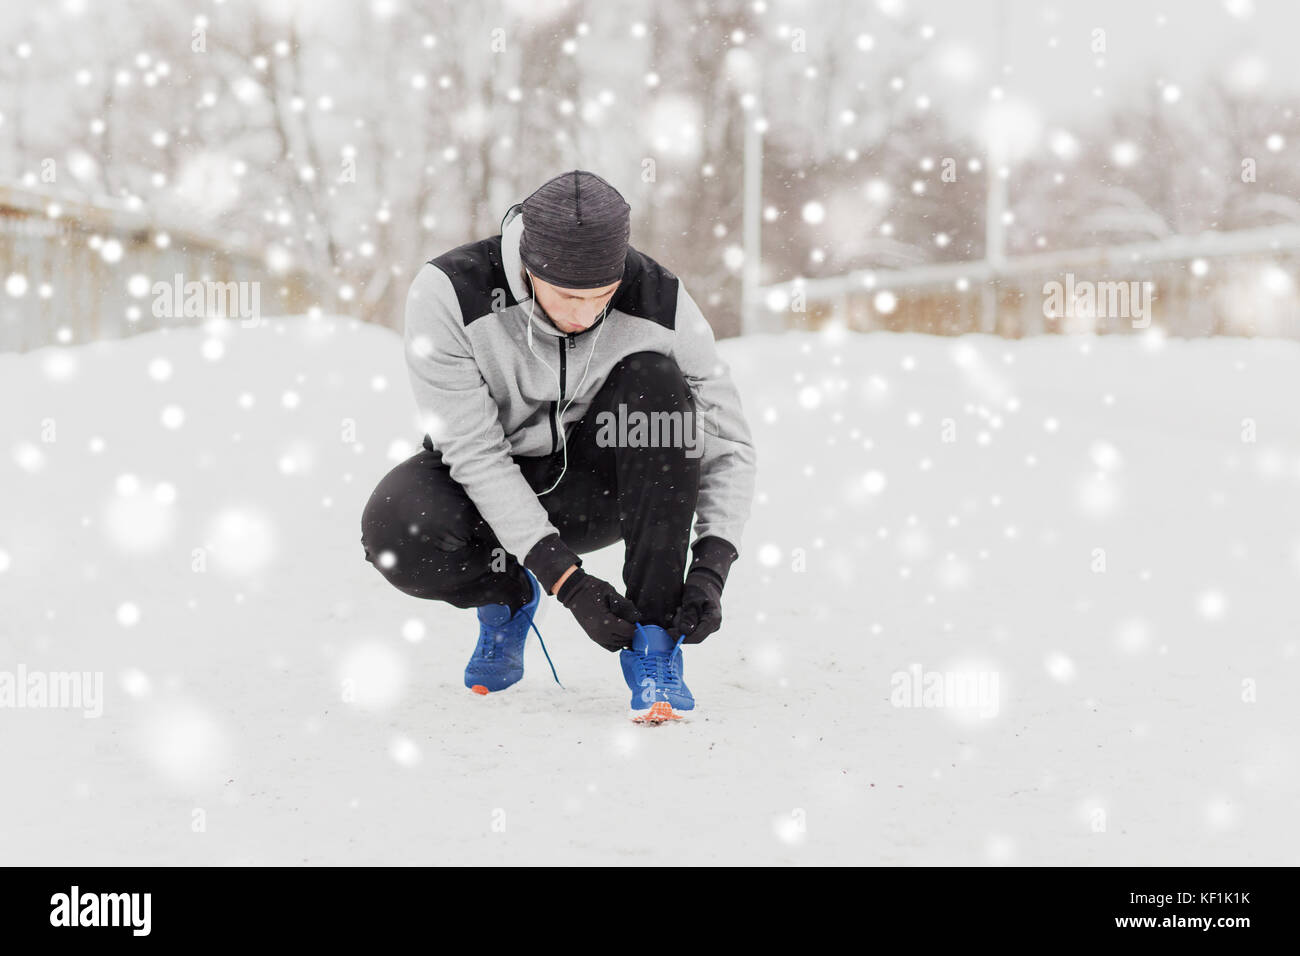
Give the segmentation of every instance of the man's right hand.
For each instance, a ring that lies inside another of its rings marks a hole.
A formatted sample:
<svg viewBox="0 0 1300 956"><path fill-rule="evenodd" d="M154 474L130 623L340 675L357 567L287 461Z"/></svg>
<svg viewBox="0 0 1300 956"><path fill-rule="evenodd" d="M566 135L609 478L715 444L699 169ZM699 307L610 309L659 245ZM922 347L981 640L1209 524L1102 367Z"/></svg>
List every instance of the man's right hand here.
<svg viewBox="0 0 1300 956"><path fill-rule="evenodd" d="M561 603L571 611L583 629L593 641L611 652L631 647L636 623L641 620L641 615L634 605L606 581L577 568L569 573L556 594Z"/></svg>

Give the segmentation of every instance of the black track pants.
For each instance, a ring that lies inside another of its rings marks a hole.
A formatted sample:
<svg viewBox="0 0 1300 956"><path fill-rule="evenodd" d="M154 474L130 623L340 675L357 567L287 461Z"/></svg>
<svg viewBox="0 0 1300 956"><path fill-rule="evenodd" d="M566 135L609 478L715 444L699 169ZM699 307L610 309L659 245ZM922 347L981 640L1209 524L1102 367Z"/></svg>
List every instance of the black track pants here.
<svg viewBox="0 0 1300 956"><path fill-rule="evenodd" d="M679 368L671 358L651 351L629 354L612 370L583 419L569 429L568 466L557 488L538 497L564 542L580 555L624 540L623 581L626 595L643 614L643 622L666 626L680 602L691 528L697 502L700 471L692 395ZM527 583L516 557L506 552L461 485L451 479L449 469L426 435L423 450L391 470L376 487L362 514L362 541L367 559L397 588L416 597L444 601L462 609L497 603L520 606ZM609 411L616 421L622 413L682 412L685 440L666 447L635 438L603 447L597 440L599 413ZM563 449L549 456L513 457L534 493L549 488L562 471Z"/></svg>

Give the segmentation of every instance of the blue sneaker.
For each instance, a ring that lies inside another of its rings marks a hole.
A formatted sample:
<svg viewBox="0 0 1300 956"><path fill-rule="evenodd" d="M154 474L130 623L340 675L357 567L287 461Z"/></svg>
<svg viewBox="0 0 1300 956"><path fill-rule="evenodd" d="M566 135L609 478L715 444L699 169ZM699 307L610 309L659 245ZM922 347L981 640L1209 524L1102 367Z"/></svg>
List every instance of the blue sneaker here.
<svg viewBox="0 0 1300 956"><path fill-rule="evenodd" d="M524 673L524 649L530 626L537 631L533 620L542 596L540 584L531 573L524 569L532 588L532 599L512 616L506 604L487 605L476 609L480 625L478 643L464 674L465 686L479 695L506 689L519 681Z"/></svg>
<svg viewBox="0 0 1300 956"><path fill-rule="evenodd" d="M684 670L681 640L674 642L665 629L659 626L637 624L632 650L620 650L620 662L624 677L632 693L631 705L633 721L654 723L682 718L673 710L688 711L695 709L695 699L684 682Z"/></svg>

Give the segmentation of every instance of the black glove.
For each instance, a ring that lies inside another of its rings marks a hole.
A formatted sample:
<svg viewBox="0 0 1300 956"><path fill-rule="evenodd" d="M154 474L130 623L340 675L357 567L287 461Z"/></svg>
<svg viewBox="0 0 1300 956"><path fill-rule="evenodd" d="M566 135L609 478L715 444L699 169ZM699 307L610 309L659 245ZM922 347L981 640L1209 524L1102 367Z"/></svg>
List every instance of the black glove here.
<svg viewBox="0 0 1300 956"><path fill-rule="evenodd" d="M696 568L688 574L683 587L681 605L667 628L670 636L674 641L685 635L684 643L696 645L718 630L722 624L721 599L723 580L714 572L706 568Z"/></svg>
<svg viewBox="0 0 1300 956"><path fill-rule="evenodd" d="M556 595L563 605L571 611L589 637L598 644L611 652L631 647L635 631L634 624L642 619L636 607L610 584L599 577L588 574L579 567L570 574Z"/></svg>
<svg viewBox="0 0 1300 956"><path fill-rule="evenodd" d="M699 538L692 547L694 557L683 586L682 600L667 629L670 636L675 640L685 635L683 643L698 644L719 629L722 623L721 594L731 566L739 554L729 541L714 535Z"/></svg>

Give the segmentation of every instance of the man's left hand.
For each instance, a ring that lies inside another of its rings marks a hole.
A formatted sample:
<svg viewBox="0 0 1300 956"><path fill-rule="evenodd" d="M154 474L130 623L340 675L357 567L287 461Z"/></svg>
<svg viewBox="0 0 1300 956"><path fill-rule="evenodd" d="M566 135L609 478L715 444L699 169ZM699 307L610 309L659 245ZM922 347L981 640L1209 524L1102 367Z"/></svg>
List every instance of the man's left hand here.
<svg viewBox="0 0 1300 956"><path fill-rule="evenodd" d="M721 602L722 582L716 573L708 569L699 568L688 574L683 589L681 605L667 628L669 635L675 640L685 635L684 643L696 645L718 630L722 624Z"/></svg>

